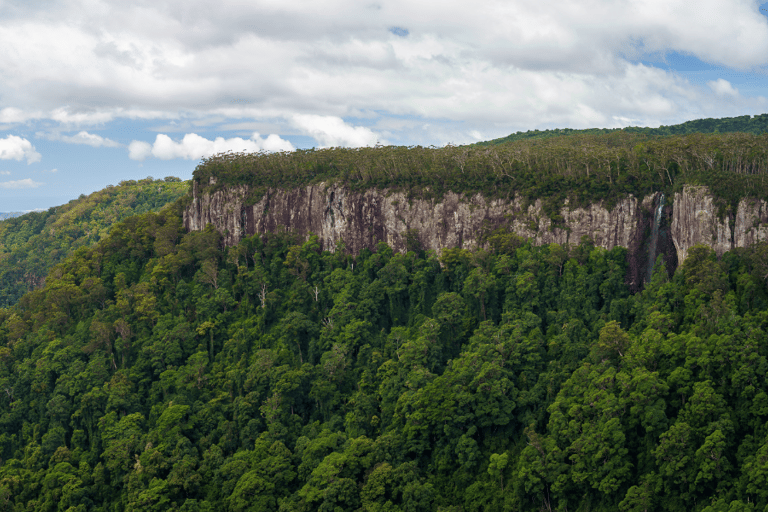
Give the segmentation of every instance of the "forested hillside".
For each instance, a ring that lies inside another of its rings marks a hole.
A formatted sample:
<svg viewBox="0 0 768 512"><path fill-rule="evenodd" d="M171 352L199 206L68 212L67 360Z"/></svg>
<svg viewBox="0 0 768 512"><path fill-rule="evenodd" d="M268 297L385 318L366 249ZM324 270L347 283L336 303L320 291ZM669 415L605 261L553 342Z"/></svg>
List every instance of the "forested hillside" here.
<svg viewBox="0 0 768 512"><path fill-rule="evenodd" d="M189 186L177 178L169 177L162 180L145 179L137 181L130 180L69 202L64 205L0 221L0 307L6 307L16 303L23 294L42 284L49 270L79 247L90 245L105 237L111 225L130 216L151 211L156 211L187 193Z"/></svg>
<svg viewBox="0 0 768 512"><path fill-rule="evenodd" d="M685 185L706 185L718 200L721 213L735 212L738 201L746 197L768 199L768 133L759 136L746 133L676 135L661 137L638 133L617 132L598 135L582 134L520 140L488 147L475 146L417 147L334 148L319 150L300 150L289 153L231 153L219 154L203 160L194 173L197 190L203 193L229 187L245 186L249 188L251 204L257 202L272 188L292 189L308 184L335 183L357 191L373 188L404 191L415 197L442 198L449 191L460 194L481 194L488 199L515 196L532 201L541 199L547 212L555 223L567 198L571 207L601 202L609 206L629 194L640 197L653 192L663 192L669 199Z"/></svg>
<svg viewBox="0 0 768 512"><path fill-rule="evenodd" d="M320 251L315 238L300 242L287 232L249 238L225 250L216 231L182 232L179 203L163 211L132 217L114 227L97 245L81 248L51 271L44 288L25 295L15 307L0 312L0 510L280 510L284 511L669 510L764 510L768 503L768 391L766 354L768 245L728 253L719 262L708 248L694 248L670 281L660 259L645 291L631 296L625 285L625 249L601 250L584 241L580 246L537 246L502 232L490 237L490 251L444 250L440 257L417 250L396 255L384 244L355 256Z"/></svg>
<svg viewBox="0 0 768 512"><path fill-rule="evenodd" d="M735 132L748 133L755 135L760 135L768 132L768 113L754 116L747 115L730 118L711 118L688 121L677 125L661 126L657 128L639 127L616 128L612 129L602 128L580 129L531 130L524 132L518 132L502 138L475 143L480 146L490 146L520 140L539 138L557 137L574 134L594 135L617 132L632 133L653 136L688 135L698 133L731 133Z"/></svg>

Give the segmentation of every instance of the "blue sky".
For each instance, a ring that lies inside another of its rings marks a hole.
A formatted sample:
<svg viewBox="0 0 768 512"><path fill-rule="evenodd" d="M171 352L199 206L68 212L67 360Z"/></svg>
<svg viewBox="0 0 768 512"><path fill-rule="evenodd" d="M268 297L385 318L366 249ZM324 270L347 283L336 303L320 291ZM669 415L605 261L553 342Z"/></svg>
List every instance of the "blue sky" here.
<svg viewBox="0 0 768 512"><path fill-rule="evenodd" d="M768 113L768 3L746 0L621 0L564 0L550 4L535 0L453 1L250 1L143 0L128 2L93 0L50 1L40 4L0 0L0 212L52 207L122 180L171 176L189 179L200 158L224 150L274 151L298 148L384 144L421 145L463 144L532 129L670 125L698 118Z"/></svg>

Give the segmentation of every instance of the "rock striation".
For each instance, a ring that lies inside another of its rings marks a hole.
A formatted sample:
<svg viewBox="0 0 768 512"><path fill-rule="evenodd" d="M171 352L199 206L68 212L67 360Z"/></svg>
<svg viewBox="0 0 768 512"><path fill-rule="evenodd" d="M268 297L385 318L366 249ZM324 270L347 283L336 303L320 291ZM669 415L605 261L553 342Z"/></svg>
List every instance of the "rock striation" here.
<svg viewBox="0 0 768 512"><path fill-rule="evenodd" d="M628 196L609 210L599 202L584 208L569 208L567 201L560 210L563 220L555 226L544 212L541 200L526 202L520 199L487 199L480 195L468 197L450 193L438 200L410 199L402 192L375 189L362 192L353 192L343 187L321 183L300 188L269 190L256 204L246 205L249 189L243 186L219 190L209 194L200 194L195 183L191 203L184 212L184 223L187 230L202 230L209 222L224 235L224 243L229 246L236 244L243 236L274 231L280 226L303 233L311 232L318 235L324 248L333 251L338 240L342 240L349 251L357 253L363 248L374 248L379 241L384 241L398 251L405 251L407 236L417 237L423 248L438 250L451 247L473 248L483 245L483 235L503 225L519 236L532 239L535 244L562 243L578 243L585 236L593 240L595 245L610 249L616 246L628 247L636 236L639 208L649 209L656 195L647 197L640 205L634 196Z"/></svg>
<svg viewBox="0 0 768 512"><path fill-rule="evenodd" d="M239 186L202 193L195 181L192 200L184 212L185 227L189 230L202 230L210 223L223 234L225 245L232 246L245 236L275 231L281 227L304 234L317 233L324 248L333 251L340 240L349 252L356 253L365 248L373 249L379 241L387 242L395 251L405 251L409 240L416 238L423 249L474 248L484 245L484 236L500 227L539 244L578 244L585 235L596 245L608 249L618 246L627 247L631 270L627 280L637 285L647 278L645 270L660 253L664 255L668 269L674 269L694 244L706 244L720 255L728 250L768 239L768 202L743 199L734 214L719 217L713 196L703 187L689 186L675 194L671 207L664 203L662 194L654 193L639 200L631 194L610 208L602 203L573 208L566 202L560 209L561 221L555 224L544 211L541 200L529 201L514 196L508 199L489 199L479 195L468 197L450 193L438 200L410 199L401 191L373 189L358 192L332 184L321 183L293 189L270 189L254 204L248 204L249 186ZM651 232L659 239L651 242Z"/></svg>
<svg viewBox="0 0 768 512"><path fill-rule="evenodd" d="M684 261L688 251L693 245L702 244L711 247L719 257L727 251L739 247L746 247L755 243L768 240L768 205L767 201L748 198L740 199L735 213L719 216L717 207L714 203L714 199L705 186L686 186L681 193L675 193L671 229L672 237L679 261Z"/></svg>

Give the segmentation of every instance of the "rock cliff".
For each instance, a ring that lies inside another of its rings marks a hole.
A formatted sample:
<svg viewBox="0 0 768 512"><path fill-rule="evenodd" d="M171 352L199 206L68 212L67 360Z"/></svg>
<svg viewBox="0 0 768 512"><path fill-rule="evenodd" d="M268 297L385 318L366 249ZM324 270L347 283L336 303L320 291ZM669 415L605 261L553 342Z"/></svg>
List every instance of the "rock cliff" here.
<svg viewBox="0 0 768 512"><path fill-rule="evenodd" d="M403 192L373 189L362 192L354 192L344 187L322 183L294 189L269 189L256 204L246 204L250 188L243 186L223 189L210 193L202 193L195 182L192 201L183 214L187 230L202 230L209 222L224 235L225 244L234 246L243 236L274 231L280 226L306 234L310 232L318 235L324 248L333 250L340 239L353 254L384 240L397 251L405 251L408 237L417 238L423 248L439 250L451 247L473 248L483 245L483 235L501 227L538 244L578 244L584 236L591 238L596 245L608 249L619 246L628 248L630 274L627 281L637 286L646 279L650 264L662 253L670 270L685 258L690 247L696 244L708 244L720 255L729 249L768 239L768 204L764 201L742 200L734 214L719 218L713 198L704 187L688 187L676 194L670 207L659 192L640 200L630 194L611 208L599 203L583 208L563 204L560 213L562 220L555 225L544 211L540 199L532 202L515 197L508 199L488 199L479 195L468 197L450 193L438 200L410 199Z"/></svg>
<svg viewBox="0 0 768 512"><path fill-rule="evenodd" d="M768 205L764 200L743 199L739 202L735 213L719 216L713 198L706 187L688 186L680 193L675 194L671 231L679 261L684 261L688 251L693 245L702 244L710 246L720 256L725 252L737 247L743 247L768 239Z"/></svg>
<svg viewBox="0 0 768 512"><path fill-rule="evenodd" d="M407 233L417 237L425 249L439 250L449 247L472 248L482 244L482 235L504 225L519 236L530 238L537 244L560 243L578 243L584 235L592 239L596 245L609 249L617 245L628 247L637 236L639 208L649 209L656 196L648 196L640 206L636 198L628 196L610 210L599 204L570 209L566 203L561 210L563 221L555 226L544 212L540 200L527 204L516 198L509 200L489 200L479 195L465 198L451 192L439 200L408 199L404 193L384 190L369 190L362 193L352 192L345 188L322 183L292 190L269 190L261 200L252 205L246 205L247 187L228 188L209 194L199 194L197 186L193 186L193 200L183 216L187 230L202 230L209 222L224 234L225 245L234 245L244 236L272 231L281 226L304 233L312 232L318 235L325 248L333 250L338 240L343 240L348 250L356 252L365 247L372 248L380 241L386 242L396 250L405 250Z"/></svg>

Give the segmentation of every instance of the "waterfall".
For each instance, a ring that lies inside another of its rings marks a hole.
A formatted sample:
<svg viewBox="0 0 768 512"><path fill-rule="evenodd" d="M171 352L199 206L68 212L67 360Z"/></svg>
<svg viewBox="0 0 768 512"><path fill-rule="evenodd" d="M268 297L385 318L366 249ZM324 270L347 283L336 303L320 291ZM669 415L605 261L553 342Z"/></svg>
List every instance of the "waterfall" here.
<svg viewBox="0 0 768 512"><path fill-rule="evenodd" d="M661 192L659 199L658 205L655 211L652 227L649 248L648 261L647 282L651 282L651 279L656 258L656 252L657 242L659 235L659 228L664 206L664 194Z"/></svg>

